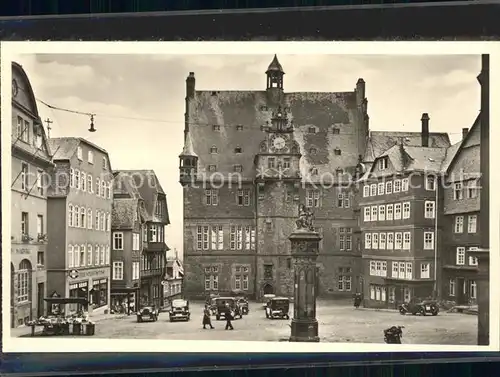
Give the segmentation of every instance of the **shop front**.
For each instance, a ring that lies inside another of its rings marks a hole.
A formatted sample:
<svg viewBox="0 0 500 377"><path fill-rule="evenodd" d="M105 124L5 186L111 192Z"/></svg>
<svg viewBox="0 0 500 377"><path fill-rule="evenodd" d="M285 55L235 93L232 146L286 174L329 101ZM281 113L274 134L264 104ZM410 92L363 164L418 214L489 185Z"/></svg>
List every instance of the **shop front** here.
<svg viewBox="0 0 500 377"><path fill-rule="evenodd" d="M111 310L115 313L132 313L136 312L140 309L139 306L140 288L137 286L133 287L119 288L113 288L111 291Z"/></svg>
<svg viewBox="0 0 500 377"><path fill-rule="evenodd" d="M13 244L11 251L11 288L10 311L11 319L10 323L11 327L17 327L40 316L43 311L45 306L43 300L46 294L46 273L43 261L43 257L45 250L45 244Z"/></svg>
<svg viewBox="0 0 500 377"><path fill-rule="evenodd" d="M68 293L67 297L76 298L87 298L89 302L89 310L108 310L110 290L109 288L110 280L109 278L110 272L108 268L98 268L96 269L89 269L71 270L68 275ZM76 305L74 309L74 305L70 305L71 310L72 309L76 310Z"/></svg>

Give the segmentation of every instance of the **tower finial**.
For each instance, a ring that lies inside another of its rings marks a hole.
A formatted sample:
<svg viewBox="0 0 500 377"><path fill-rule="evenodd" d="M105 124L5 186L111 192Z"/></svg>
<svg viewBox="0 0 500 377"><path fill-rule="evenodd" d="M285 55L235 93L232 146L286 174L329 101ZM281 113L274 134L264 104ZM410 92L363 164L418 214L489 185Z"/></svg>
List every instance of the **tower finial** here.
<svg viewBox="0 0 500 377"><path fill-rule="evenodd" d="M278 59L276 53L273 59L269 65L266 71L267 79L267 89L275 88L283 90L283 77L285 73Z"/></svg>

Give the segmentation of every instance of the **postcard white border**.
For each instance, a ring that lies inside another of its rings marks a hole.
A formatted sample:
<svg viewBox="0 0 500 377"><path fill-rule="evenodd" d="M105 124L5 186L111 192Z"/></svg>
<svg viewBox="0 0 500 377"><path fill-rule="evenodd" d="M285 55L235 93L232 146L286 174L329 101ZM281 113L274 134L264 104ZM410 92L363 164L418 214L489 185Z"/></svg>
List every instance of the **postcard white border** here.
<svg viewBox="0 0 500 377"><path fill-rule="evenodd" d="M214 54L235 55L276 54L336 54L359 55L387 54L397 55L490 54L490 104L500 103L500 42L270 42L2 42L0 50L1 58L1 94L2 146L2 224L3 276L10 276L10 223L11 193L9 189L11 173L11 88L11 63L13 56L21 54L47 53L82 54L144 54L187 55ZM400 345L355 343L296 343L280 342L278 347L275 342L208 341L148 340L74 338L70 339L16 338L10 336L10 279L3 279L3 340L3 352L246 352L267 352L271 353L292 352L337 352L341 353L364 352L452 352L499 351L500 299L500 277L499 254L499 197L494 196L495 190L490 190L490 233L491 237L490 268L490 346L419 345L405 344ZM495 141L499 140L500 106L491 106L490 111L490 161L499 161L500 151L495 148ZM500 170L491 164L490 187L500 187Z"/></svg>

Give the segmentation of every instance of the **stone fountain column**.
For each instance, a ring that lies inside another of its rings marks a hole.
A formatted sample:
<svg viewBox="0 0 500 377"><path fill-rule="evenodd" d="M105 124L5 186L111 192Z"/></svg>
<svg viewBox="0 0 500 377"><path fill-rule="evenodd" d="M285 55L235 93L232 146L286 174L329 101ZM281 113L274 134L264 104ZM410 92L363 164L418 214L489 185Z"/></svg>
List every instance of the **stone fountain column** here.
<svg viewBox="0 0 500 377"><path fill-rule="evenodd" d="M316 261L319 250L319 242L322 238L317 232L313 231L312 225L305 227L299 227L289 238L291 242L291 252L293 260L294 270L294 313L291 325L291 335L289 339L290 342L319 342L318 329L318 322L316 318L316 270Z"/></svg>

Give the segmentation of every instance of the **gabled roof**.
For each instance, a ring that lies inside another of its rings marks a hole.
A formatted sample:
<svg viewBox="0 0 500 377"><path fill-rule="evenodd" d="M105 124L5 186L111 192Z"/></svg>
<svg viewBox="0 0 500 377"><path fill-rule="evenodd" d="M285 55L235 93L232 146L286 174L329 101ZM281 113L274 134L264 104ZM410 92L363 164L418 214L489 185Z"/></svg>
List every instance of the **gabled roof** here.
<svg viewBox="0 0 500 377"><path fill-rule="evenodd" d="M77 148L82 142L106 155L108 160L109 168L111 171L111 164L108 152L104 149L89 141L84 138L76 137L61 137L57 138L52 138L48 139L49 145L50 150L53 155L53 161L64 160L68 160L72 158L77 152Z"/></svg>
<svg viewBox="0 0 500 377"><path fill-rule="evenodd" d="M371 131L368 139L366 151L363 160L366 162L373 162L376 158L389 149L402 141L405 146L422 146L422 138L420 132L379 131ZM429 147L438 148L446 148L451 145L448 133L429 133Z"/></svg>
<svg viewBox="0 0 500 377"><path fill-rule="evenodd" d="M480 114L478 114L471 128L468 132L465 138L457 145L455 153L451 156L450 160L446 167L446 171L447 173L452 169L457 157L461 153L462 149L466 147L474 132L478 129L480 130L481 126L481 121Z"/></svg>
<svg viewBox="0 0 500 377"><path fill-rule="evenodd" d="M147 221L158 222L162 222L163 220L156 218L155 213L156 204L159 194L166 197L166 195L158 179L154 170L121 170L117 172L121 175L129 175L131 184L133 182L136 189L140 196L144 201L144 205L147 216ZM169 224L168 204L165 197L166 224Z"/></svg>

